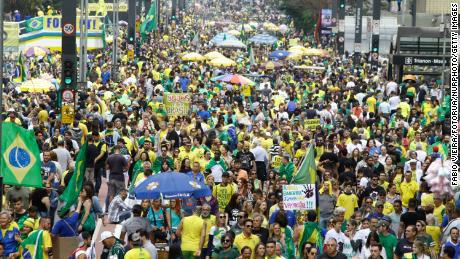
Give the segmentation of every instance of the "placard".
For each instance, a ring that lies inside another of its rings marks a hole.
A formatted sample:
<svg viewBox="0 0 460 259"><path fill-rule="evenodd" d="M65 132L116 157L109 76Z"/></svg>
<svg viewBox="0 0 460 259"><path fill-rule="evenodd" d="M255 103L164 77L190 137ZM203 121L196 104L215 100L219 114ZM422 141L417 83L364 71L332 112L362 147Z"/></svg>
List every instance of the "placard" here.
<svg viewBox="0 0 460 259"><path fill-rule="evenodd" d="M315 128L320 125L320 119L307 119L304 121L304 125L305 129L313 130L317 129Z"/></svg>
<svg viewBox="0 0 460 259"><path fill-rule="evenodd" d="M72 124L74 120L75 113L73 104L69 105L70 104L66 104L62 106L61 111L61 122L64 124Z"/></svg>
<svg viewBox="0 0 460 259"><path fill-rule="evenodd" d="M165 93L164 98L164 106L166 110L168 116L184 116L188 115L190 110L191 106L192 99L191 94L183 93Z"/></svg>
<svg viewBox="0 0 460 259"><path fill-rule="evenodd" d="M296 184L294 185L283 185L282 196L283 194L283 205L285 210L316 210L316 188L315 184Z"/></svg>

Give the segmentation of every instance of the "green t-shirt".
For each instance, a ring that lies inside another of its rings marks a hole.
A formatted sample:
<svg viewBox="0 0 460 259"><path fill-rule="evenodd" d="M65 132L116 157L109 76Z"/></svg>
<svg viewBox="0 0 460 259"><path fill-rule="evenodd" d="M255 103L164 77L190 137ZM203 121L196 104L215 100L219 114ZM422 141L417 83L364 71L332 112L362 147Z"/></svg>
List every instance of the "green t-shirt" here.
<svg viewBox="0 0 460 259"><path fill-rule="evenodd" d="M235 249L234 247L227 251L225 251L223 250L218 253L217 258L220 259L227 258L234 259L238 258L240 254L239 253L236 248Z"/></svg>
<svg viewBox="0 0 460 259"><path fill-rule="evenodd" d="M381 244L385 249L387 257L387 259L393 259L394 253L394 251L397 245L397 241L398 243L396 236L392 234L385 236L383 234L379 234L379 239Z"/></svg>

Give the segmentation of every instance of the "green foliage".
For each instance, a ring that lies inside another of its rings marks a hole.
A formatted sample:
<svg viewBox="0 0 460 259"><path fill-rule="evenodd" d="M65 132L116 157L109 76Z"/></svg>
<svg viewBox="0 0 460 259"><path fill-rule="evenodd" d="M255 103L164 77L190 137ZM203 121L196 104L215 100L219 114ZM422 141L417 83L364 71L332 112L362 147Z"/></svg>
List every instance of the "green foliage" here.
<svg viewBox="0 0 460 259"><path fill-rule="evenodd" d="M280 8L286 12L286 14L292 17L294 22L295 27L298 31L302 30L306 33L311 33L314 31L316 22L321 8L319 1L315 0L283 0Z"/></svg>
<svg viewBox="0 0 460 259"><path fill-rule="evenodd" d="M5 4L4 9L5 12L13 12L14 10L18 10L24 15L29 15L36 16L37 14L37 8L43 9L44 0L5 0L4 3Z"/></svg>

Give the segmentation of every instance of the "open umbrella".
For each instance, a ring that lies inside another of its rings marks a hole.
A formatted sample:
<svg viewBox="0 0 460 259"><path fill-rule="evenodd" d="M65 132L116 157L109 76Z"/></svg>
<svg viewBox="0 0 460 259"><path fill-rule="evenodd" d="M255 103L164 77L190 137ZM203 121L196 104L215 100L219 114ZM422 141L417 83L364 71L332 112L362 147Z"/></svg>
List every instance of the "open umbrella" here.
<svg viewBox="0 0 460 259"><path fill-rule="evenodd" d="M211 79L213 81L220 81L234 84L245 85L255 85L255 82L254 82L247 78L241 75L233 74L225 74L227 75L218 76Z"/></svg>
<svg viewBox="0 0 460 259"><path fill-rule="evenodd" d="M242 42L238 40L226 40L216 44L217 47L227 48L231 48L244 49L248 47Z"/></svg>
<svg viewBox="0 0 460 259"><path fill-rule="evenodd" d="M215 45L225 40L239 40L236 37L228 33L224 32L222 33L220 33L213 37L210 42Z"/></svg>
<svg viewBox="0 0 460 259"><path fill-rule="evenodd" d="M224 57L225 59L225 56L219 52L216 51L212 51L212 52L207 53L204 57L209 60L215 59L216 58L220 58Z"/></svg>
<svg viewBox="0 0 460 259"><path fill-rule="evenodd" d="M297 46L290 47L289 50L291 52L295 52L299 51L303 53L306 53L304 52L308 49L304 47L299 45L295 45Z"/></svg>
<svg viewBox="0 0 460 259"><path fill-rule="evenodd" d="M290 54L291 53L285 50L276 50L272 52L269 56L270 59L276 59L281 60L287 58Z"/></svg>
<svg viewBox="0 0 460 259"><path fill-rule="evenodd" d="M322 49L312 48L308 48L304 50L304 55L309 56L323 56L325 55L325 51Z"/></svg>
<svg viewBox="0 0 460 259"><path fill-rule="evenodd" d="M284 65L280 63L275 61L269 61L262 65L263 68L269 70L278 69Z"/></svg>
<svg viewBox="0 0 460 259"><path fill-rule="evenodd" d="M301 60L303 55L303 53L301 52L290 52L289 56L285 59L288 60Z"/></svg>
<svg viewBox="0 0 460 259"><path fill-rule="evenodd" d="M254 36L249 39L249 42L252 42L256 44L263 44L270 45L275 43L278 39L275 37L271 35L267 34L259 34Z"/></svg>
<svg viewBox="0 0 460 259"><path fill-rule="evenodd" d="M239 36L240 34L240 32L236 30L232 29L234 30L230 30L226 32L229 34L235 36Z"/></svg>
<svg viewBox="0 0 460 259"><path fill-rule="evenodd" d="M212 66L219 67L227 67L236 66L236 62L230 59L225 57L220 57L222 58L217 58L213 59L209 62Z"/></svg>
<svg viewBox="0 0 460 259"><path fill-rule="evenodd" d="M212 191L204 183L196 181L195 179L190 176L183 173L173 172L169 173L161 173L150 176L136 187L135 186L134 193L136 199L157 199L161 197L165 199L186 198L193 197L198 198L210 195Z"/></svg>
<svg viewBox="0 0 460 259"><path fill-rule="evenodd" d="M24 52L23 52L26 57L41 56L43 56L42 57L47 55L50 54L50 50L44 47L36 46L32 46L34 47L30 47L24 50Z"/></svg>
<svg viewBox="0 0 460 259"><path fill-rule="evenodd" d="M188 53L184 55L183 55L181 59L184 61L191 61L195 62L197 61L201 61L205 59L205 57L201 55L200 54L195 52L190 52L192 53Z"/></svg>
<svg viewBox="0 0 460 259"><path fill-rule="evenodd" d="M33 79L24 82L21 84L20 89L23 92L48 92L52 86L53 88L54 86L50 81L43 79Z"/></svg>

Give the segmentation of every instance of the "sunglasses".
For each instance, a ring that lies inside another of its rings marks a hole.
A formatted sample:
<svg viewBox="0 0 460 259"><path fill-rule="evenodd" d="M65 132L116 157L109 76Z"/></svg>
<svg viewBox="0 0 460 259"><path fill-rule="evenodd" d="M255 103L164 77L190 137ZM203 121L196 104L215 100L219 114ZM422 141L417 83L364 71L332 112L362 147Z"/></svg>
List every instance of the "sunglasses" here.
<svg viewBox="0 0 460 259"><path fill-rule="evenodd" d="M244 218L244 215L238 215L238 218Z"/></svg>
<svg viewBox="0 0 460 259"><path fill-rule="evenodd" d="M232 241L228 239L226 239L225 238L224 243L230 243Z"/></svg>
<svg viewBox="0 0 460 259"><path fill-rule="evenodd" d="M219 218L225 218L225 216L219 216Z"/></svg>
<svg viewBox="0 0 460 259"><path fill-rule="evenodd" d="M252 228L254 226L250 225L246 225L247 228Z"/></svg>
<svg viewBox="0 0 460 259"><path fill-rule="evenodd" d="M316 255L318 253L316 252L310 252L310 255Z"/></svg>

